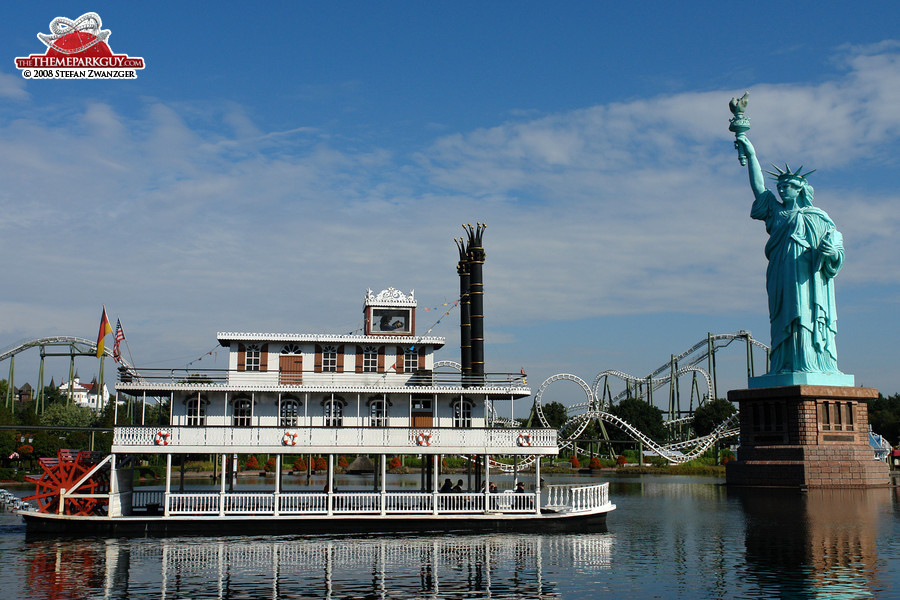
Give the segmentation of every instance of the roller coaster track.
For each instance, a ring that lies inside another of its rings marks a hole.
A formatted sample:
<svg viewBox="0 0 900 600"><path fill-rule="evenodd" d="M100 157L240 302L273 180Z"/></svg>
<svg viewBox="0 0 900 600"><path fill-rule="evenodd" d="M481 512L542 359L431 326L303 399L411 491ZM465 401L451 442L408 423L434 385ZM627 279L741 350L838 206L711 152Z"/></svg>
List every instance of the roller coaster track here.
<svg viewBox="0 0 900 600"><path fill-rule="evenodd" d="M710 360L710 354L728 346L736 340L743 340L749 345L768 350L766 345L754 339L749 332L742 330L735 333L711 334L660 366L645 377L639 377L614 369L603 371L596 376L590 386L578 376L567 373L556 374L548 378L542 383L535 396L535 411L543 427L550 426L543 412L542 402L544 393L550 385L558 381L571 381L581 387L587 401L569 406L566 411L567 420L559 429L560 446L576 452L583 452L574 444L590 423L595 420L611 424L632 438L671 462L678 463L689 461L705 452L716 440L735 436L739 431L733 426L737 413L706 436L667 445L657 443L633 426L607 411L616 403L629 395L631 388L628 384L641 384L641 390L635 385L634 390L637 397L651 399L653 390L668 384L689 373L702 376L707 385L707 398L713 395L714 384L710 372L699 366L702 362ZM618 378L626 382L626 389L616 395L607 394L609 376ZM691 423L692 417L683 417L665 422L667 428ZM693 449L684 455L680 451L689 448Z"/></svg>
<svg viewBox="0 0 900 600"><path fill-rule="evenodd" d="M707 338L701 340L680 354L676 355L643 378L639 378L617 371L605 371L597 375L594 387L596 388L601 378L606 374L614 375L628 381L648 384L646 393L650 394L650 387L654 390L668 383L671 377L670 371L673 362L678 365L686 363L686 367L695 367L700 363L709 359L710 351L715 352L728 346L737 340L744 340L751 345L767 351L769 350L768 346L757 340L746 330L739 330L738 332L721 334L709 334ZM613 403L626 397L628 393L628 388L611 399ZM707 389L712 390L713 386L708 371L702 370L707 382ZM667 377L661 375L668 372Z"/></svg>
<svg viewBox="0 0 900 600"><path fill-rule="evenodd" d="M615 426L636 441L640 442L646 447L671 463L677 464L687 462L701 456L716 440L737 435L737 430L732 426L738 417L736 413L716 427L709 435L670 445L658 444L639 430L619 417L603 411L591 411L580 415L569 421L578 420L584 423L579 429L579 436L588 422L594 419L598 419ZM570 436L560 444L574 450L575 436ZM681 450L689 447L693 449L687 453L682 453Z"/></svg>
<svg viewBox="0 0 900 600"><path fill-rule="evenodd" d="M32 348L50 346L68 346L72 355L87 355L96 354L97 342L86 339L72 336L53 336L29 340L25 338L1 350L0 351L0 362ZM128 370L134 372L135 368L122 357L120 361ZM104 348L104 355L113 358L111 349Z"/></svg>

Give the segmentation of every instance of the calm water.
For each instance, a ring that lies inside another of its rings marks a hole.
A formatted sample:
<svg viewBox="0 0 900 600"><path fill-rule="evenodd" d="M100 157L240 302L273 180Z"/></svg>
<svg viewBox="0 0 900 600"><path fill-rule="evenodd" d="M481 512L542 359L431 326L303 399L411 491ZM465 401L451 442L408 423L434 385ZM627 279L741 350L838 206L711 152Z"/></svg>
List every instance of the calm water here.
<svg viewBox="0 0 900 600"><path fill-rule="evenodd" d="M0 575L4 598L354 598L515 599L538 598L900 598L900 492L896 489L809 492L739 491L726 488L716 479L658 476L611 478L611 497L619 509L610 515L606 531L581 531L568 534L539 535L531 533L458 536L305 537L210 537L111 539L28 538L20 521L13 516L0 516ZM576 479L548 477L546 483L565 483Z"/></svg>

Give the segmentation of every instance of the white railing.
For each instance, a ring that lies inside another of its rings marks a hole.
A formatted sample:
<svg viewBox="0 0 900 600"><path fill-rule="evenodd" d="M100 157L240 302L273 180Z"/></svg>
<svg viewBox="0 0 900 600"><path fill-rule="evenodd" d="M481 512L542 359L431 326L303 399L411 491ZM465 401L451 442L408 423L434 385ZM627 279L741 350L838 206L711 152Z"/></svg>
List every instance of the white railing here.
<svg viewBox="0 0 900 600"><path fill-rule="evenodd" d="M226 386L270 387L283 386L329 387L342 386L369 388L430 387L513 389L526 387L526 377L520 373L488 373L475 375L450 372L435 372L427 370L404 373L389 372L379 373L356 373L351 370L342 372L286 371L271 367L264 371L242 371L222 369L158 369L142 368L137 372L130 370L120 375L116 388L121 391L152 389L185 389L200 390L220 388Z"/></svg>
<svg viewBox="0 0 900 600"><path fill-rule="evenodd" d="M560 509L576 512L591 511L609 505L608 483L593 485L569 484L548 486L548 497L547 508Z"/></svg>
<svg viewBox="0 0 900 600"><path fill-rule="evenodd" d="M479 513L484 512L485 498L484 494L472 493L455 493L451 494L438 494L438 513Z"/></svg>
<svg viewBox="0 0 900 600"><path fill-rule="evenodd" d="M170 493L168 496L168 514L219 514L220 496L218 493Z"/></svg>
<svg viewBox="0 0 900 600"><path fill-rule="evenodd" d="M365 514L380 513L381 509L381 493L334 493L332 501L332 513Z"/></svg>
<svg viewBox="0 0 900 600"><path fill-rule="evenodd" d="M498 494L489 494L489 504L491 512L514 513L530 513L535 512L535 507L536 493L517 493L512 491L508 491Z"/></svg>
<svg viewBox="0 0 900 600"><path fill-rule="evenodd" d="M505 513L533 513L538 494L505 492L500 494L462 493L435 494L427 492L412 493L346 492L329 494L321 492L301 493L230 492L225 494L209 492L169 493L166 501L164 492L140 492L138 508L159 499L160 505L167 503L166 515L210 515L275 514L276 505L280 514L382 514L382 503L386 514L477 514L486 512ZM572 511L585 510L604 504L606 488L601 493L595 489L603 486L550 486L551 495L563 493L568 499Z"/></svg>
<svg viewBox="0 0 900 600"><path fill-rule="evenodd" d="M433 500L434 494L426 492L419 493L386 494L386 513L391 514L427 514L433 512Z"/></svg>
<svg viewBox="0 0 900 600"><path fill-rule="evenodd" d="M503 449L521 451L557 448L557 431L552 429L496 428L476 428L338 427L241 427L219 426L195 427L148 427L130 426L115 428L113 445L122 448L142 447L162 452L177 452L180 447L240 446L262 448L287 454L303 452L306 448L315 448L317 452L323 447L350 448L391 448L395 451L409 449L419 453L430 448L492 448L499 452Z"/></svg>
<svg viewBox="0 0 900 600"><path fill-rule="evenodd" d="M154 504L158 506L162 506L164 499L164 491L133 490L132 493L132 506L135 508L146 508L149 504Z"/></svg>
<svg viewBox="0 0 900 600"><path fill-rule="evenodd" d="M327 514L327 495L320 493L281 493L279 497L279 512L285 514Z"/></svg>
<svg viewBox="0 0 900 600"><path fill-rule="evenodd" d="M262 493L230 493L224 495L224 513L257 514L261 513L268 514L274 513L274 494Z"/></svg>

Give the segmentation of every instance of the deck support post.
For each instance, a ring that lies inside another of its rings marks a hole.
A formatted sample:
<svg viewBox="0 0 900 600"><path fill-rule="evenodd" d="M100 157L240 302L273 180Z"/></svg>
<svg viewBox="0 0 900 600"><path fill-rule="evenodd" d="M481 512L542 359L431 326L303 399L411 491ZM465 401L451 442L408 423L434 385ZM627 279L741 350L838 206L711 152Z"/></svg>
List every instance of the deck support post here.
<svg viewBox="0 0 900 600"><path fill-rule="evenodd" d="M536 454L535 459L535 499L534 503L535 509L535 514L539 515L541 511L540 500L541 502L541 456Z"/></svg>
<svg viewBox="0 0 900 600"><path fill-rule="evenodd" d="M275 487L273 504L274 516L278 516L279 514L280 494L282 466L282 455L277 453L276 458Z"/></svg>
<svg viewBox="0 0 900 600"><path fill-rule="evenodd" d="M440 462L440 455L434 454L432 457L433 468L432 487L432 495L433 505L432 513L436 516L438 513L438 497L439 489L438 485L439 473L438 469Z"/></svg>
<svg viewBox="0 0 900 600"><path fill-rule="evenodd" d="M227 454L221 454L221 476L219 496L219 516L224 516L225 512L225 499L226 473L228 472L227 461Z"/></svg>
<svg viewBox="0 0 900 600"><path fill-rule="evenodd" d="M485 505L485 512L489 512L491 510L490 501L490 476L489 472L490 466L490 455L485 455L484 460L484 483Z"/></svg>
<svg viewBox="0 0 900 600"><path fill-rule="evenodd" d="M333 499L334 490L333 485L333 475L334 455L329 453L328 457L327 488L327 515L333 515L333 508L334 504Z"/></svg>
<svg viewBox="0 0 900 600"><path fill-rule="evenodd" d="M387 462L386 455L382 454L381 457L381 475L380 506L380 513L382 516L386 515L386 468Z"/></svg>
<svg viewBox="0 0 900 600"><path fill-rule="evenodd" d="M170 516L170 504L169 500L172 464L172 454L168 453L166 456L166 474L164 496L164 516Z"/></svg>

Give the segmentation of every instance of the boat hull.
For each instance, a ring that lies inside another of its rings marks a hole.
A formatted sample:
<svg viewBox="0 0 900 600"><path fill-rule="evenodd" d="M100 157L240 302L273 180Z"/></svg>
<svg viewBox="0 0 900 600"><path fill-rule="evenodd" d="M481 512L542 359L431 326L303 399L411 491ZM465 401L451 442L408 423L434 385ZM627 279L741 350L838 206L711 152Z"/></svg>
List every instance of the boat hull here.
<svg viewBox="0 0 900 600"><path fill-rule="evenodd" d="M93 517L20 512L25 521L29 534L138 536L229 535L271 535L374 534L460 532L474 533L503 532L606 531L606 515L616 507L611 505L599 511L572 513L544 513L540 515L442 515L438 516L400 515L377 516L351 515L324 517L320 515L298 516L231 516L219 517L169 516Z"/></svg>

